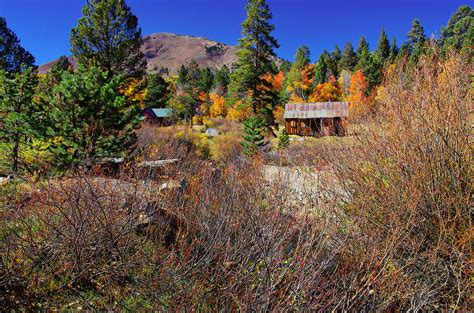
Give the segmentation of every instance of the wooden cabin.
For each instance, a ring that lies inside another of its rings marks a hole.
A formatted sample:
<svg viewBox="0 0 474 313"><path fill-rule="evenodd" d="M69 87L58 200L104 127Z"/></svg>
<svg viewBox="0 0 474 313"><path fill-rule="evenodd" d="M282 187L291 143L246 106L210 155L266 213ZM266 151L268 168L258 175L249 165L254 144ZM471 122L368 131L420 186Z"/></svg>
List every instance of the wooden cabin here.
<svg viewBox="0 0 474 313"><path fill-rule="evenodd" d="M142 118L143 121L147 123L159 126L167 126L171 124L173 114L173 110L169 108L149 108L142 110L141 114Z"/></svg>
<svg viewBox="0 0 474 313"><path fill-rule="evenodd" d="M294 103L286 104L284 116L285 120L285 130L289 135L312 136L334 135L341 136L345 135L345 130L343 121L348 117L349 111L347 102L322 102L318 103Z"/></svg>

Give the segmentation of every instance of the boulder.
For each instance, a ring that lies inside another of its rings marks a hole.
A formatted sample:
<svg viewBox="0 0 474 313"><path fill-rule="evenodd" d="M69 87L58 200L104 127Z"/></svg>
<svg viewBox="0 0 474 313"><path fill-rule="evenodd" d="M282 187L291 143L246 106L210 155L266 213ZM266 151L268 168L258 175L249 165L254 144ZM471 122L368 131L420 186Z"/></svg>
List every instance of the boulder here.
<svg viewBox="0 0 474 313"><path fill-rule="evenodd" d="M206 135L209 137L215 137L219 135L219 131L217 129L213 128L208 128L206 131Z"/></svg>

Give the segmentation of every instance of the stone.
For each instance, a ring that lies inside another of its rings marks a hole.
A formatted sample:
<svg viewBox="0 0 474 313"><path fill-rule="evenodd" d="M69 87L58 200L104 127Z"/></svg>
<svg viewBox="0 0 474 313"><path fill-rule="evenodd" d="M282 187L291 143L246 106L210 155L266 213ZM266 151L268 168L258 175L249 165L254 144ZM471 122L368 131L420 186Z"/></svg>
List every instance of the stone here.
<svg viewBox="0 0 474 313"><path fill-rule="evenodd" d="M206 135L209 137L215 137L219 135L219 131L217 129L213 128L208 128L206 131Z"/></svg>

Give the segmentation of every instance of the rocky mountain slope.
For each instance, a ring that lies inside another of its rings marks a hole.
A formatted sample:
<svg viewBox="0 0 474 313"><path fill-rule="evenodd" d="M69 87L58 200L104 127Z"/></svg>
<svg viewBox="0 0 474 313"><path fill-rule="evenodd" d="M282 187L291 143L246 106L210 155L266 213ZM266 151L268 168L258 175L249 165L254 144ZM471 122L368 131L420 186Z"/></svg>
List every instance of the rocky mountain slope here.
<svg viewBox="0 0 474 313"><path fill-rule="evenodd" d="M186 64L193 59L202 67L219 68L225 65L230 66L236 59L237 48L201 37L188 36L169 33L157 33L142 37L143 41L141 49L144 54L148 64L148 72L154 72L158 71L162 68L168 68L171 74L176 73L182 64ZM57 60L42 65L38 68L40 73L46 73ZM70 59L74 65L74 60Z"/></svg>

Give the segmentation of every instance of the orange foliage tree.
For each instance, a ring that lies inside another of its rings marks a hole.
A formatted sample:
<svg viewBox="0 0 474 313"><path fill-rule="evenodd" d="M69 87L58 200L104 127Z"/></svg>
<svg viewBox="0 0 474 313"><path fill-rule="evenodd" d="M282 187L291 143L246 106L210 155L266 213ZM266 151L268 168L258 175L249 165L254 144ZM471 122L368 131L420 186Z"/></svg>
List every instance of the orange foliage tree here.
<svg viewBox="0 0 474 313"><path fill-rule="evenodd" d="M333 75L328 82L323 83L316 86L312 94L309 99L310 102L318 102L339 101L342 96L342 92L338 82Z"/></svg>
<svg viewBox="0 0 474 313"><path fill-rule="evenodd" d="M301 74L300 78L296 80L288 86L287 91L291 92L290 93L290 102L306 102L308 101L312 91L312 87L314 82L314 64L308 64L301 70Z"/></svg>
<svg viewBox="0 0 474 313"><path fill-rule="evenodd" d="M350 82L350 87L348 88L349 94L348 98L349 106L352 115L357 116L364 113L368 111L369 107L369 98L367 97L367 93L369 85L369 82L362 72L363 71L357 70L352 76Z"/></svg>

